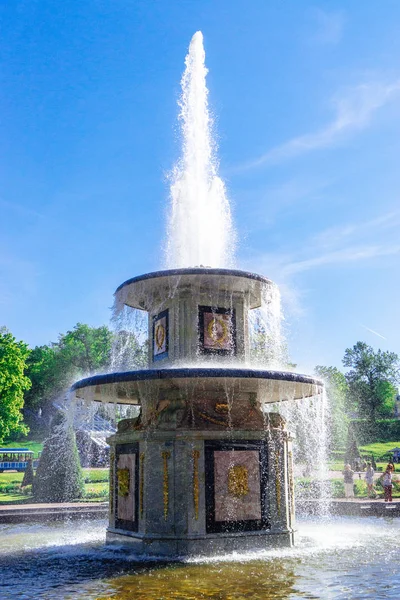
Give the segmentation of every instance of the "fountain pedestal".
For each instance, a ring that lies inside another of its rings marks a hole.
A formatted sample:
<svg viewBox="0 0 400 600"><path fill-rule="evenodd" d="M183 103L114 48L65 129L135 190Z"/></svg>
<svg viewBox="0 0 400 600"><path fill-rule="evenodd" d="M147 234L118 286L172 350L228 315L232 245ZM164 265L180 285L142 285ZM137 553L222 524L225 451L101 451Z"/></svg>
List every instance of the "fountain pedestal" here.
<svg viewBox="0 0 400 600"><path fill-rule="evenodd" d="M76 383L72 389L77 398L138 405L138 417L120 422L117 434L108 439L111 447L110 502L110 524L107 535L108 542L131 545L141 554L172 556L192 554L210 554L259 549L271 546L292 545L294 538L294 503L291 437L281 416L265 410L265 404L314 396L321 392L321 382L306 376L284 372L248 368L249 340L248 311L268 301L272 282L258 275L235 271L212 269L181 269L175 271L153 273L130 280L117 289L117 303L148 311L150 339L149 369L95 376ZM193 364L182 368L182 362Z"/></svg>
<svg viewBox="0 0 400 600"><path fill-rule="evenodd" d="M179 430L174 433L160 430L151 433L135 431L118 432L111 440L111 455L113 463L110 509L110 524L107 534L107 542L132 545L138 553L160 556L206 555L292 545L294 537L293 491L288 476L291 471L291 440L285 429L271 427L264 431L237 430L233 440L231 432ZM131 479L128 491L126 485L126 468Z"/></svg>

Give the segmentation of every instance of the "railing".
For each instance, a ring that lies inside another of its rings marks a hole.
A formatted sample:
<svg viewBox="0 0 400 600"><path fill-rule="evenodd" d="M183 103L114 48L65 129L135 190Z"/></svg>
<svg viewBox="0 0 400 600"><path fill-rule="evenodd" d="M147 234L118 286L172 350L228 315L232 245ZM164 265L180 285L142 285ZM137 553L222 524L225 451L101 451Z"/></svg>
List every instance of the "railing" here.
<svg viewBox="0 0 400 600"><path fill-rule="evenodd" d="M26 470L27 465L27 461L18 461L13 460L9 461L0 461L0 471L11 470L18 470L16 471ZM36 469L40 460L36 459L32 461L32 465L34 469Z"/></svg>

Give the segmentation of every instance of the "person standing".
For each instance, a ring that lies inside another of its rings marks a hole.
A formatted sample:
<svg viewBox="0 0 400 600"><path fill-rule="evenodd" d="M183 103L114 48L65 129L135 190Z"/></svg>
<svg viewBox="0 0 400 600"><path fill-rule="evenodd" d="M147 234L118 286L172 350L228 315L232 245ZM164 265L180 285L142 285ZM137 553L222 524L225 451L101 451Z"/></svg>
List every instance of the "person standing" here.
<svg viewBox="0 0 400 600"><path fill-rule="evenodd" d="M384 502L392 502L392 476L394 468L390 462L380 479L382 483L384 491Z"/></svg>
<svg viewBox="0 0 400 600"><path fill-rule="evenodd" d="M347 498L354 498L354 472L351 468L351 464L346 464L343 473L344 478L345 496Z"/></svg>
<svg viewBox="0 0 400 600"><path fill-rule="evenodd" d="M367 491L368 498L373 497L374 491L373 485L374 481L374 470L372 467L371 462L367 462L367 467L365 475L365 479L367 484L368 492Z"/></svg>

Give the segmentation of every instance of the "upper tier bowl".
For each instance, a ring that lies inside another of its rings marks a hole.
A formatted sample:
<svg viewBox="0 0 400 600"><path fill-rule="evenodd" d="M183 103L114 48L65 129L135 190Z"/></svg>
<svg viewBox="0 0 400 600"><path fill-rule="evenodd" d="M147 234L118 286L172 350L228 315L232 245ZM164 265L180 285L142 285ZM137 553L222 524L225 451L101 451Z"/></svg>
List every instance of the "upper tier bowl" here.
<svg viewBox="0 0 400 600"><path fill-rule="evenodd" d="M115 293L116 300L121 306L125 304L131 307L147 311L167 298L174 296L177 290L190 290L190 292L225 292L230 294L245 293L249 294L249 309L261 307L262 301L262 290L274 285L270 279L260 275L239 270L206 268L185 268L160 271L149 273L132 278L126 281L118 287Z"/></svg>

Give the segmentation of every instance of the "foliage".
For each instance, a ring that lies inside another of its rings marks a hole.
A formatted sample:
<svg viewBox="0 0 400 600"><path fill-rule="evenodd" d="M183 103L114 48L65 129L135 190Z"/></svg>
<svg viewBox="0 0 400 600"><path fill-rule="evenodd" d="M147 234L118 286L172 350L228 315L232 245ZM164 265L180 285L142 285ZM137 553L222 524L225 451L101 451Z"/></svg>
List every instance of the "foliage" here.
<svg viewBox="0 0 400 600"><path fill-rule="evenodd" d="M109 481L109 469L96 469L92 470L86 469L84 471L84 479L85 483L104 483Z"/></svg>
<svg viewBox="0 0 400 600"><path fill-rule="evenodd" d="M33 487L33 491L36 501L53 502L63 502L81 498L84 494L84 487L83 472L81 467L73 429L67 422L63 415L59 414L55 419L50 436L45 442L36 472Z"/></svg>
<svg viewBox="0 0 400 600"><path fill-rule="evenodd" d="M32 459L28 459L27 461L27 465L25 470L23 480L20 487L24 487L28 485L32 485L34 480L34 475Z"/></svg>
<svg viewBox="0 0 400 600"><path fill-rule="evenodd" d="M25 496L31 496L32 494L32 484L28 484L28 485L21 487L21 493Z"/></svg>
<svg viewBox="0 0 400 600"><path fill-rule="evenodd" d="M21 443L21 447L25 448L34 452L35 454L36 455L42 451L43 447L43 443L36 440L26 440L24 439L22 445ZM1 444L2 448L15 448L16 446L16 442L14 441L8 441Z"/></svg>
<svg viewBox="0 0 400 600"><path fill-rule="evenodd" d="M393 448L400 447L400 437L395 441L381 442L377 442L360 446L360 450L366 454L370 454L374 456L376 460L378 460L385 457L387 460L392 453L390 452Z"/></svg>
<svg viewBox="0 0 400 600"><path fill-rule="evenodd" d="M356 404L360 415L365 417L370 421L374 423L379 416L386 416L393 412L396 390L395 386L399 379L399 357L393 352L374 351L372 347L363 342L357 342L353 347L346 349L343 361L344 366L351 369L346 375L350 395Z"/></svg>
<svg viewBox="0 0 400 600"><path fill-rule="evenodd" d="M391 442L394 448L397 444L400 448L400 443L396 442L396 440L400 440L400 420L394 419L378 419L373 423L367 419L353 419L351 422L359 443L362 445L377 443Z"/></svg>
<svg viewBox="0 0 400 600"><path fill-rule="evenodd" d="M146 343L141 345L133 334L122 331L115 334L106 326L94 328L79 322L73 329L65 334L60 335L58 341L47 346L40 346L33 349L28 361L28 369L27 374L32 382L32 388L25 395L25 419L29 422L31 429L38 433L45 428L54 411L52 407L54 400L64 395L72 382L80 378L120 366L126 369L146 365Z"/></svg>
<svg viewBox="0 0 400 600"><path fill-rule="evenodd" d="M331 437L331 443L334 448L339 448L345 444L349 420L348 415L349 410L348 401L348 394L349 390L345 375L335 367L319 366L315 366L315 375L324 381L331 411L329 416Z"/></svg>
<svg viewBox="0 0 400 600"><path fill-rule="evenodd" d="M78 323L73 329L65 334L60 336L58 344L62 357L64 363L70 366L71 371L75 369L77 375L81 375L85 374L90 375L105 368L109 363L112 344L112 333L107 326L103 326L96 328L92 328L84 324Z"/></svg>
<svg viewBox="0 0 400 600"><path fill-rule="evenodd" d="M326 481L313 480L306 478L301 478L296 481L295 491L296 499L302 500L317 499L321 496L322 490L325 497L335 498L344 496L344 484L342 480L336 479L324 480Z"/></svg>
<svg viewBox="0 0 400 600"><path fill-rule="evenodd" d="M4 484L0 484L0 493L17 493L21 490L21 486L20 484L12 483L8 483Z"/></svg>
<svg viewBox="0 0 400 600"><path fill-rule="evenodd" d="M354 493L356 497L363 497L367 496L367 489L368 491L367 484L365 480L366 479L354 479Z"/></svg>
<svg viewBox="0 0 400 600"><path fill-rule="evenodd" d="M85 495L85 499L89 499L89 500L97 498L101 498L105 499L108 498L109 492L109 488L108 484L104 483L100 483L98 484L92 484L86 487Z"/></svg>
<svg viewBox="0 0 400 600"><path fill-rule="evenodd" d="M22 415L21 411L24 405L24 391L29 389L30 385L30 381L24 373L29 352L27 345L22 342L17 342L15 338L4 329L0 331L0 442L12 434L26 434L29 430L22 422Z"/></svg>

